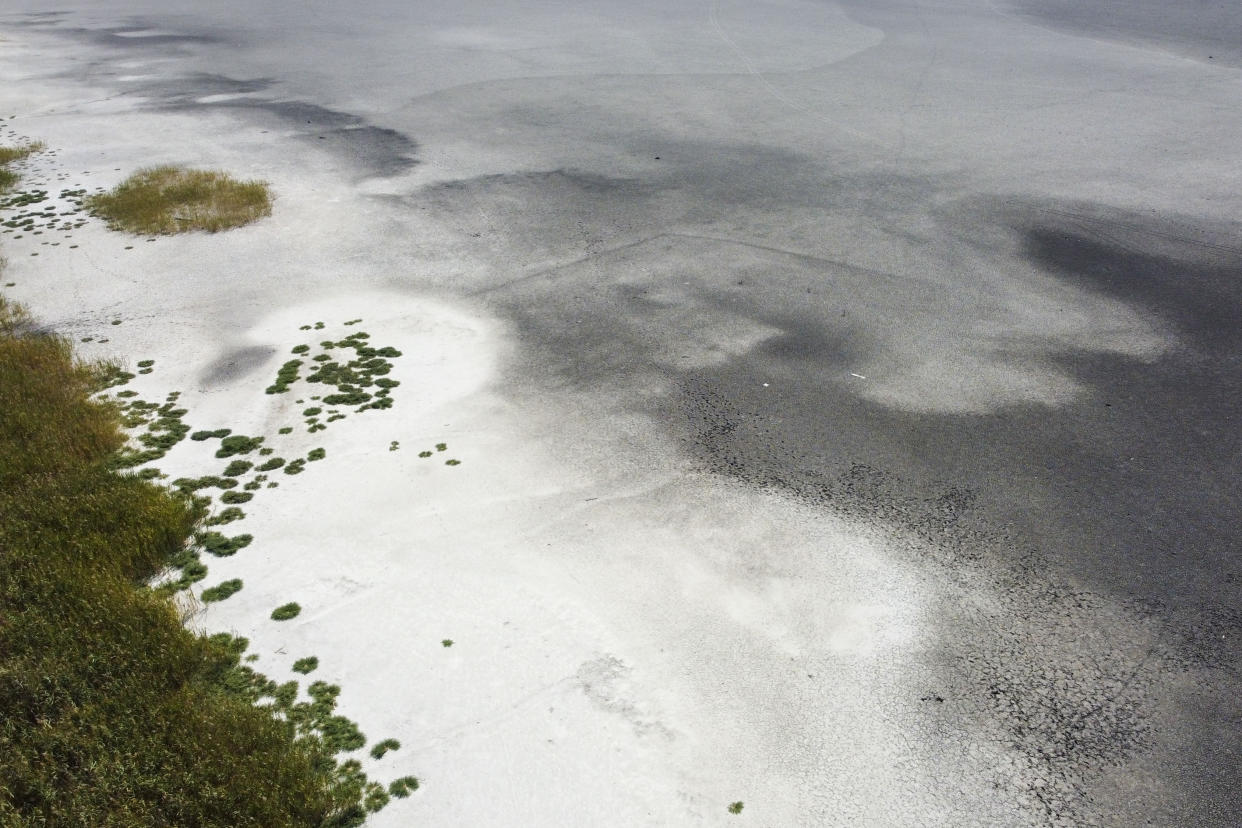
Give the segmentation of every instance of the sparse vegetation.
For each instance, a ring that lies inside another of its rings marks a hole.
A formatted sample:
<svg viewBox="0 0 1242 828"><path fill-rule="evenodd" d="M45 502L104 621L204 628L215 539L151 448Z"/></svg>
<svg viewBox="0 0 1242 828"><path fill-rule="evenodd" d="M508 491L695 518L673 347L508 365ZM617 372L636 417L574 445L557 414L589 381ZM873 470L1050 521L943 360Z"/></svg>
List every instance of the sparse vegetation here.
<svg viewBox="0 0 1242 828"><path fill-rule="evenodd" d="M739 801L729 804L728 809L729 813L734 814L739 814L743 811L744 805L743 801Z"/></svg>
<svg viewBox="0 0 1242 828"><path fill-rule="evenodd" d="M221 497L221 502L228 504L240 504L245 503L252 499L254 495L250 492L230 490L225 492Z"/></svg>
<svg viewBox="0 0 1242 828"><path fill-rule="evenodd" d="M7 169L8 165L16 161L22 160L34 153L42 151L46 146L42 142L30 142L17 146L0 146L0 193L12 188L19 179L19 174Z"/></svg>
<svg viewBox="0 0 1242 828"><path fill-rule="evenodd" d="M87 197L84 203L91 213L104 219L110 228L137 234L170 234L200 230L215 232L248 224L271 214L271 197L267 184L260 181L239 181L220 171L190 169L174 166L160 166L140 170L111 191Z"/></svg>

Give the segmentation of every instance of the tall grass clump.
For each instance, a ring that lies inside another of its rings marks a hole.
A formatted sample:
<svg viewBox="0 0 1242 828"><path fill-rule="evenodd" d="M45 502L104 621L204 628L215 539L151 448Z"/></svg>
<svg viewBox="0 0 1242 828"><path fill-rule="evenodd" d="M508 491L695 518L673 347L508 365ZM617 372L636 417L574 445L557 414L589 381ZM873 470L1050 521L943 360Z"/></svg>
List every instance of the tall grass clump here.
<svg viewBox="0 0 1242 828"><path fill-rule="evenodd" d="M84 204L91 212L107 221L110 228L138 234L170 234L200 230L216 232L247 224L271 214L271 196L267 183L258 180L240 181L220 171L191 169L175 166L159 166L140 170L110 191L89 197Z"/></svg>
<svg viewBox="0 0 1242 828"><path fill-rule="evenodd" d="M358 822L362 794L356 784L348 785L316 736L298 736L292 725L229 689L241 655L237 650L187 631L170 596L145 585L183 551L200 515L188 496L110 469L110 460L124 442L116 407L92 400L97 368L76 361L66 340L37 332L21 309L0 301L0 574L0 825L129 826L327 826Z"/></svg>

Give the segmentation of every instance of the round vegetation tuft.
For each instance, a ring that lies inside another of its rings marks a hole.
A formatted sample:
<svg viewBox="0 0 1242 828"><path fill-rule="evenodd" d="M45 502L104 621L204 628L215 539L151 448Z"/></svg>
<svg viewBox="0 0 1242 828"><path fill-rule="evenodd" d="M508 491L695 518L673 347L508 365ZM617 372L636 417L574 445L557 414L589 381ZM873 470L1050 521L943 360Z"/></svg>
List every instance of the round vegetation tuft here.
<svg viewBox="0 0 1242 828"><path fill-rule="evenodd" d="M317 668L319 664L319 659L315 656L310 656L296 660L292 666L293 671L304 674L308 674Z"/></svg>
<svg viewBox="0 0 1242 828"><path fill-rule="evenodd" d="M381 759L387 752L399 749L401 745L399 741L393 738L388 738L379 742L373 746L370 752L371 757L376 760Z"/></svg>
<svg viewBox="0 0 1242 828"><path fill-rule="evenodd" d="M200 230L215 232L244 225L271 214L271 196L267 183L260 181L240 181L220 171L192 169L175 166L159 166L140 170L110 191L89 197L85 203L91 212L107 221L110 228L137 234L170 234Z"/></svg>
<svg viewBox="0 0 1242 828"><path fill-rule="evenodd" d="M299 615L301 610L300 605L295 602L290 602L276 608L271 614L271 619L279 621L289 620Z"/></svg>
<svg viewBox="0 0 1242 828"><path fill-rule="evenodd" d="M408 796L419 788L419 780L415 777L411 776L407 776L396 779L390 784L389 791L392 796L399 798L404 798Z"/></svg>
<svg viewBox="0 0 1242 828"><path fill-rule="evenodd" d="M740 801L731 803L728 807L728 812L732 814L739 814L743 811L744 803Z"/></svg>

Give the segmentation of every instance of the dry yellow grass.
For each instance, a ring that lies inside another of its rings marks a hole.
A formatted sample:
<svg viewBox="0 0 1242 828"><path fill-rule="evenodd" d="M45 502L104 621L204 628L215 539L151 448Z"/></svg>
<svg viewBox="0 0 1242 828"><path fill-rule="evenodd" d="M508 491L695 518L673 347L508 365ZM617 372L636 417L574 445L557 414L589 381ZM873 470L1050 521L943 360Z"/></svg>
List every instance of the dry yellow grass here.
<svg viewBox="0 0 1242 828"><path fill-rule="evenodd" d="M140 170L109 192L90 197L85 204L92 213L106 220L111 228L138 234L171 234L198 230L216 232L247 224L271 214L271 198L268 185L260 180L240 181L220 171L190 169L174 166L160 166Z"/></svg>

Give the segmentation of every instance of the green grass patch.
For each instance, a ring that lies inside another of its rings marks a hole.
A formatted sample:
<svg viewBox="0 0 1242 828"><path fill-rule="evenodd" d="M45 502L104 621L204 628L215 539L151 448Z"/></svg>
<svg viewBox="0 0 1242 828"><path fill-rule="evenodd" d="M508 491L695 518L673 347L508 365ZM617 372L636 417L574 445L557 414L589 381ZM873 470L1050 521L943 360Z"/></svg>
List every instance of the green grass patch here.
<svg viewBox="0 0 1242 828"><path fill-rule="evenodd" d="M194 441L205 441L209 439L222 439L229 436L232 432L229 428L214 430L202 430L194 432L190 435L190 439Z"/></svg>
<svg viewBox="0 0 1242 828"><path fill-rule="evenodd" d="M220 447L214 455L218 458L223 458L250 453L258 448L264 441L264 437L248 437L241 435L231 435L223 438Z"/></svg>
<svg viewBox="0 0 1242 828"><path fill-rule="evenodd" d="M252 499L254 495L250 492L230 490L225 492L221 497L221 502L234 505L246 503Z"/></svg>
<svg viewBox="0 0 1242 828"><path fill-rule="evenodd" d="M231 506L210 517L205 521L205 525L209 526L224 525L244 518L245 514L243 510L238 507Z"/></svg>
<svg viewBox="0 0 1242 828"><path fill-rule="evenodd" d="M260 464L256 467L258 472L264 472L273 471L284 466L286 461L280 457L273 457L268 460Z"/></svg>
<svg viewBox="0 0 1242 828"><path fill-rule="evenodd" d="M730 804L727 809L729 813L734 814L738 814L742 813L745 804L741 801L737 801Z"/></svg>
<svg viewBox="0 0 1242 828"><path fill-rule="evenodd" d="M227 465L223 473L225 477L233 478L245 474L253 467L253 463L243 460L234 460Z"/></svg>
<svg viewBox="0 0 1242 828"><path fill-rule="evenodd" d="M309 451L307 455L307 461L316 461L324 459L326 456L326 451L322 448L316 448Z"/></svg>
<svg viewBox="0 0 1242 828"><path fill-rule="evenodd" d="M110 191L86 197L84 204L91 213L104 219L110 228L137 234L172 234L198 230L216 232L248 224L271 214L271 197L267 183L259 181L240 181L222 172L170 166L159 166L140 170Z"/></svg>
<svg viewBox="0 0 1242 828"><path fill-rule="evenodd" d="M401 746L399 741L393 738L387 738L377 743L371 748L370 753L371 757L377 760L382 758L388 752L399 749Z"/></svg>
<svg viewBox="0 0 1242 828"><path fill-rule="evenodd" d="M200 534L197 539L206 551L218 557L225 557L233 555L239 550L249 545L254 538L248 534L243 534L229 538L219 532L209 531Z"/></svg>
<svg viewBox="0 0 1242 828"><path fill-rule="evenodd" d="M416 777L410 776L405 776L392 781L389 786L389 792L393 797L400 798L405 798L409 796L419 788L419 781Z"/></svg>
<svg viewBox="0 0 1242 828"><path fill-rule="evenodd" d="M272 620L281 621L289 620L299 615L301 611L300 605L295 602L291 602L282 605L273 610L271 614Z"/></svg>
<svg viewBox="0 0 1242 828"><path fill-rule="evenodd" d="M319 659L315 656L310 656L296 660L292 666L293 671L304 674L308 674L316 669L319 664Z"/></svg>
<svg viewBox="0 0 1242 828"><path fill-rule="evenodd" d="M176 559L193 574L201 569L185 546L201 514L189 496L113 470L111 460L125 442L116 405L91 399L100 382L95 367L77 362L66 340L40 333L20 310L0 300L0 516L0 719L0 825L339 826L365 813L366 784L354 768L336 764L320 744L234 691L246 642L198 635L185 628L167 592L145 586Z"/></svg>
<svg viewBox="0 0 1242 828"><path fill-rule="evenodd" d="M229 579L215 586L204 589L201 594L201 600L207 603L222 601L230 597L234 594L242 589L244 583L239 579Z"/></svg>

